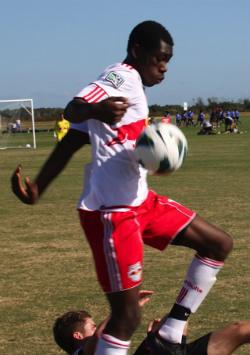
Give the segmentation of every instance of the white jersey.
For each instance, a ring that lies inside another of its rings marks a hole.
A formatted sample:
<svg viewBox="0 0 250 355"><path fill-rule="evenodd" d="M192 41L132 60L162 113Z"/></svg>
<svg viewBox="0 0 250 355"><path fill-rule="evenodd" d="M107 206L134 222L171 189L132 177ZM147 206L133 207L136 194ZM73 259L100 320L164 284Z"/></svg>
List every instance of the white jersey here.
<svg viewBox="0 0 250 355"><path fill-rule="evenodd" d="M122 96L128 98L129 107L119 123L111 126L93 118L89 119L81 124L71 124L72 128L86 131L86 121L92 147L92 164L87 169L85 179L85 188L80 198L78 208L88 210L112 209L113 210L125 210L130 206L138 206L147 198L148 190L146 179L147 171L141 166L137 162L134 151L136 140L146 125L148 116L148 106L142 82L139 73L130 66L126 64L119 63L108 67L95 82L91 83L79 93L76 97L81 97L86 101L92 103L101 101L111 96Z"/></svg>

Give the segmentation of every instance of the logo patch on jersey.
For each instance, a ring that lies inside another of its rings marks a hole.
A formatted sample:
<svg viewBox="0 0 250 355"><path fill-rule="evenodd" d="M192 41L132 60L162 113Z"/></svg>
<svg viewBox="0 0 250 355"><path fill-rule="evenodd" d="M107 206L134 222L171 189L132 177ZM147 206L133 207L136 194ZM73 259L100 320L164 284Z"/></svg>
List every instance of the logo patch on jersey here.
<svg viewBox="0 0 250 355"><path fill-rule="evenodd" d="M129 266L128 271L128 276L132 281L136 282L141 280L142 276L142 267L140 262L138 262L134 264Z"/></svg>
<svg viewBox="0 0 250 355"><path fill-rule="evenodd" d="M119 74L115 72L111 71L112 72L107 73L109 74L104 78L111 83L112 83L115 88L119 88L123 83L124 81L123 77Z"/></svg>

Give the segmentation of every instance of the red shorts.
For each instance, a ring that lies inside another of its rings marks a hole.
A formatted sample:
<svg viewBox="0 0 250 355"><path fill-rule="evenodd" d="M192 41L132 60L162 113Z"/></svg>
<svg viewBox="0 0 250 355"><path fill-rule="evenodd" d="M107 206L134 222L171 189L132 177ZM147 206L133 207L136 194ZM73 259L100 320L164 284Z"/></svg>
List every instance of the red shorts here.
<svg viewBox="0 0 250 355"><path fill-rule="evenodd" d="M193 211L166 197L158 195L152 191L150 191L146 200L139 207L131 207L129 211L123 212L91 211L79 210L80 220L86 236L92 250L99 282L105 292L107 293L120 291L134 287L141 283L142 279L143 257L143 245L144 243L157 249L162 250L174 239L176 235L188 225L196 215Z"/></svg>

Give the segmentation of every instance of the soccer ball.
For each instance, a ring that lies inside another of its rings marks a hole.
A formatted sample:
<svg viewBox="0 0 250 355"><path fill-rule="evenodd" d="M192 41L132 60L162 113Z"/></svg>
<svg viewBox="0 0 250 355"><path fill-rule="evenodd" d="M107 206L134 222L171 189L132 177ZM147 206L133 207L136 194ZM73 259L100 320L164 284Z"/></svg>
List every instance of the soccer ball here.
<svg viewBox="0 0 250 355"><path fill-rule="evenodd" d="M188 146L186 138L181 130L176 126L172 124L158 123L159 124L146 127L137 141L135 151L136 156L139 163L152 174L167 174L177 170L181 167L186 157L188 149Z"/></svg>
<svg viewBox="0 0 250 355"><path fill-rule="evenodd" d="M26 148L31 148L31 145L30 144L26 144Z"/></svg>

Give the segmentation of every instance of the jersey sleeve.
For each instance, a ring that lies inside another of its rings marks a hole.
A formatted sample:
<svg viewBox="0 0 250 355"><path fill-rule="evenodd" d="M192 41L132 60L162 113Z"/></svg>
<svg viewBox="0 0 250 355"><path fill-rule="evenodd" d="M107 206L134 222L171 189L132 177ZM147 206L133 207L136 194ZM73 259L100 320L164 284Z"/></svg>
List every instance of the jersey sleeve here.
<svg viewBox="0 0 250 355"><path fill-rule="evenodd" d="M142 88L142 85L138 73L133 69L120 64L107 69L101 74L97 80L90 84L79 92L75 97L84 99L87 102L93 103L101 101L111 96L113 97L120 96L126 97L129 99L133 99Z"/></svg>
<svg viewBox="0 0 250 355"><path fill-rule="evenodd" d="M137 95L138 90L139 88L139 92L142 88L142 86L138 74L134 69L130 69L121 65L120 66L112 68L104 72L98 79L95 83L101 88L110 96L121 96L126 97L130 99Z"/></svg>
<svg viewBox="0 0 250 355"><path fill-rule="evenodd" d="M98 102L103 100L109 96L107 92L100 86L99 86L97 82L95 82L90 84L79 92L75 97L84 99L86 102L93 103Z"/></svg>

